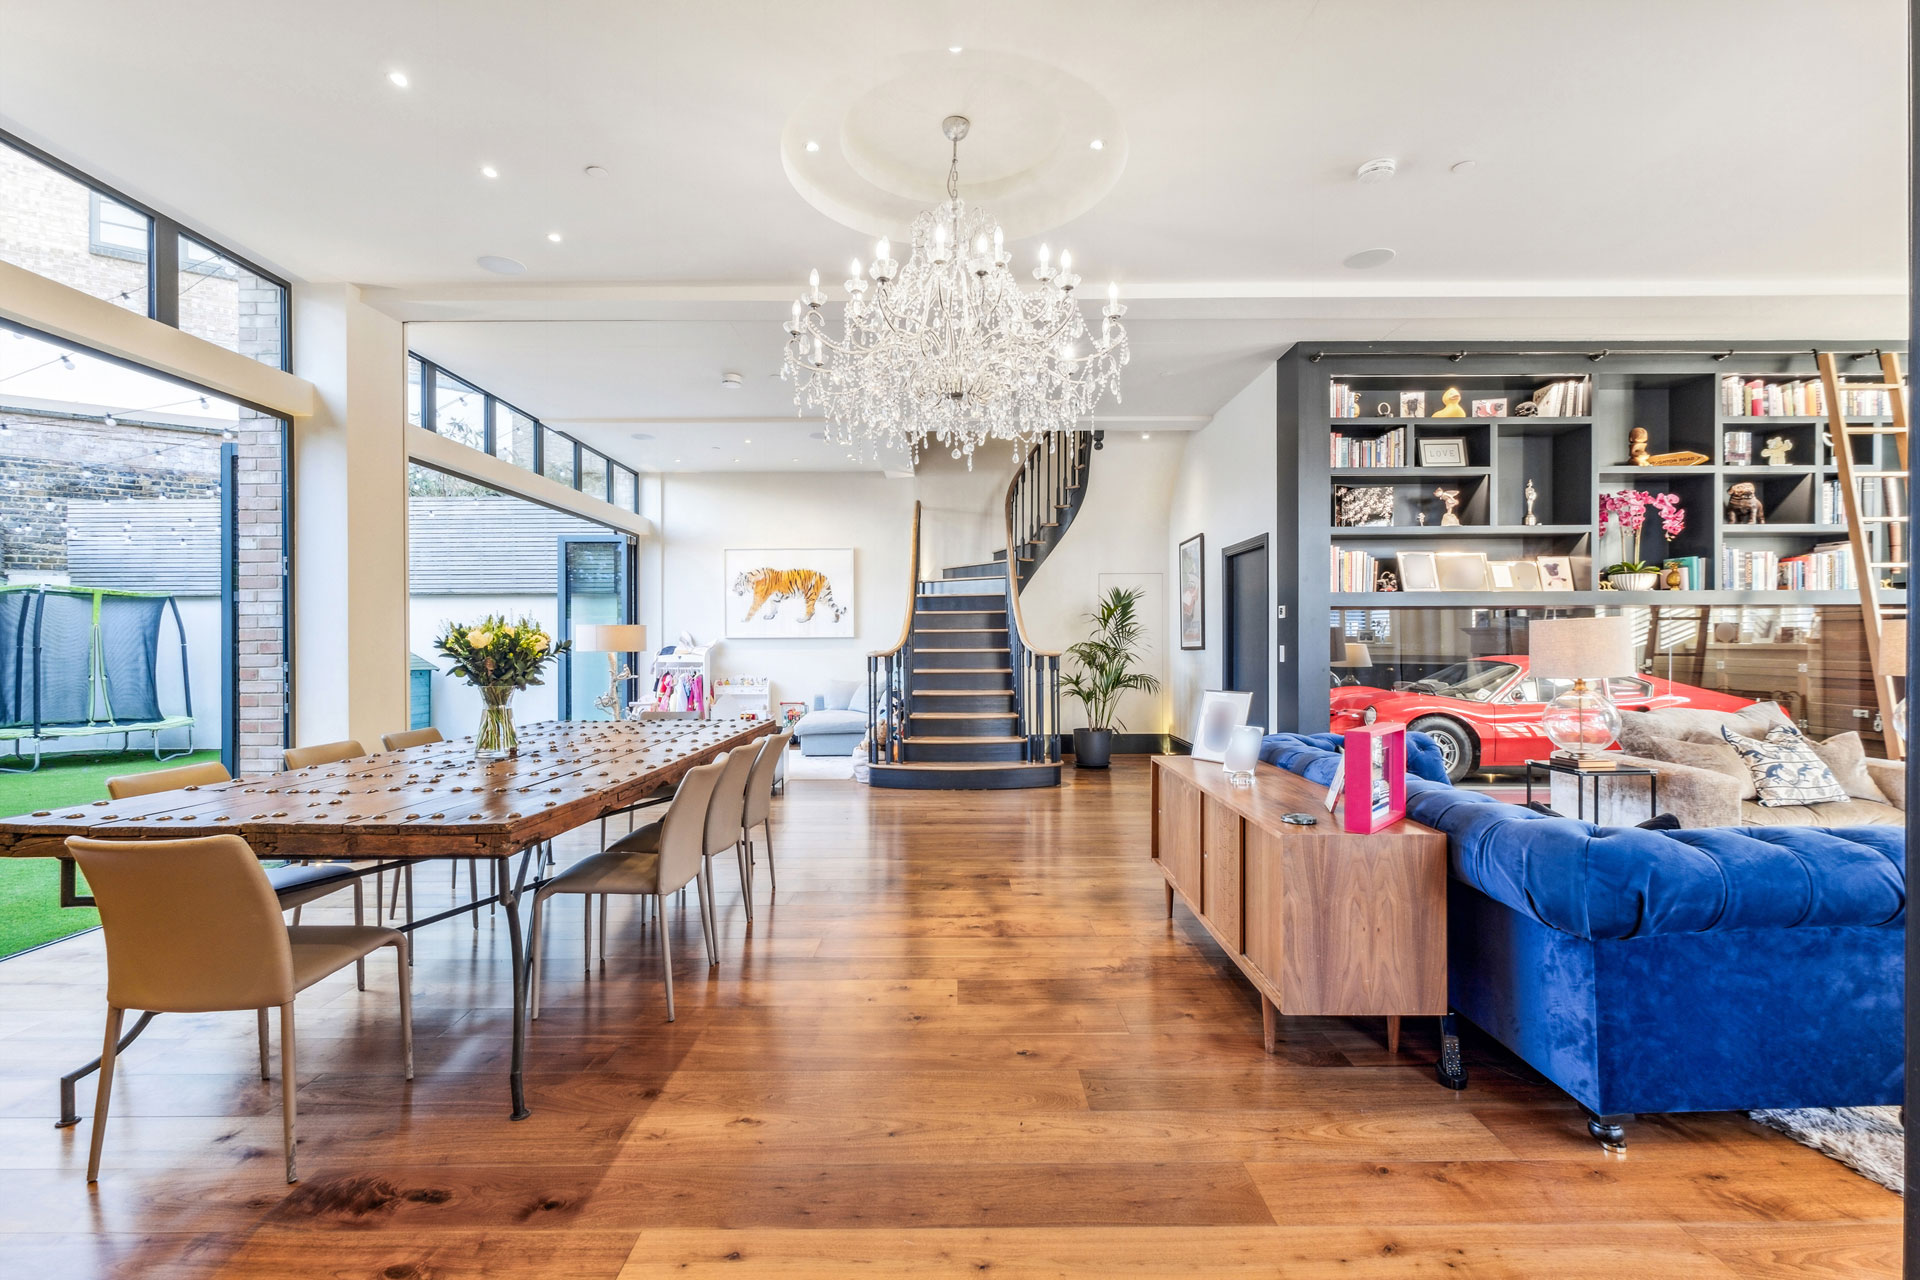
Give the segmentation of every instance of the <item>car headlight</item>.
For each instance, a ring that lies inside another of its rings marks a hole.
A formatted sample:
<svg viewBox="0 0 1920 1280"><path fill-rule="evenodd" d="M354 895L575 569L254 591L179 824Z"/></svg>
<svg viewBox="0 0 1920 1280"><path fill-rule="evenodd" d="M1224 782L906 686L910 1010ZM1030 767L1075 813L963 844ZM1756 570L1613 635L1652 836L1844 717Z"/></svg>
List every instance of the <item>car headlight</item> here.
<svg viewBox="0 0 1920 1280"><path fill-rule="evenodd" d="M1368 704L1362 713L1362 723L1369 725L1374 724L1378 716L1377 708L1372 704Z"/></svg>

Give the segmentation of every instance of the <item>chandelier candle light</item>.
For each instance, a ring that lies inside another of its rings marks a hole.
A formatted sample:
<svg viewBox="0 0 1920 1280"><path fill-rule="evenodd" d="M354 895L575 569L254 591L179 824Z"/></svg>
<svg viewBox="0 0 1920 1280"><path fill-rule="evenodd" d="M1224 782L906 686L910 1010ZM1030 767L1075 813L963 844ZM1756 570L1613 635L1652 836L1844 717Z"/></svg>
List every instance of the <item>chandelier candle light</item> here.
<svg viewBox="0 0 1920 1280"><path fill-rule="evenodd" d="M942 121L952 152L945 203L916 217L908 259L899 264L889 239L879 240L871 264L852 261L839 335L830 333L817 269L792 307L782 376L795 382L795 405L824 411L829 439L867 458L886 450L904 451L915 463L930 438L961 459L989 440L1011 441L1019 451L1051 433L1072 431L1109 390L1119 400L1119 371L1130 358L1117 287L1110 285L1096 341L1073 294L1081 280L1064 250L1056 266L1044 244L1031 274L1038 287L1024 291L1014 275L1002 228L982 209L968 209L958 194L958 148L971 123L957 114Z"/></svg>

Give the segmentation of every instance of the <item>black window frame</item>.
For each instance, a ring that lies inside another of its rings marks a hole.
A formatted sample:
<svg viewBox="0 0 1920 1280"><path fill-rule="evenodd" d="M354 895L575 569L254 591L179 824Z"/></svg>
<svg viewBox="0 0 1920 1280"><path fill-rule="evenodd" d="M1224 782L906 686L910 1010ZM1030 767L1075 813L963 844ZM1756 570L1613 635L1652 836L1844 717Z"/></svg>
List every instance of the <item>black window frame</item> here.
<svg viewBox="0 0 1920 1280"><path fill-rule="evenodd" d="M179 329L179 240L184 236L236 266L275 286L279 290L280 370L291 371L292 333L289 282L227 246L218 238L131 197L73 165L1 128L0 142L89 190L89 241L92 248L100 196L144 214L149 219L147 317ZM125 252L108 254L135 260Z"/></svg>

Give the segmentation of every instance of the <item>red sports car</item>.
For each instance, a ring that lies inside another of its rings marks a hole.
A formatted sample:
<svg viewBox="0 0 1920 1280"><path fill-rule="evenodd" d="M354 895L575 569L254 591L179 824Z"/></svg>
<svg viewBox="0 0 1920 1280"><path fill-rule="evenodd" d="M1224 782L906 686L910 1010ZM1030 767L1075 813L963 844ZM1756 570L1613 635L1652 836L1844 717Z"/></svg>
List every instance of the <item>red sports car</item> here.
<svg viewBox="0 0 1920 1280"><path fill-rule="evenodd" d="M1544 705L1570 688L1571 681L1530 679L1527 656L1482 657L1452 665L1426 678L1392 690L1350 685L1333 688L1331 726L1337 732L1375 719L1400 722L1432 736L1440 747L1450 777L1456 782L1478 767L1517 766L1526 760L1544 758L1555 749L1539 727ZM1682 706L1711 710L1736 710L1751 705L1750 700L1653 677L1638 676L1608 680L1608 693L1622 711Z"/></svg>

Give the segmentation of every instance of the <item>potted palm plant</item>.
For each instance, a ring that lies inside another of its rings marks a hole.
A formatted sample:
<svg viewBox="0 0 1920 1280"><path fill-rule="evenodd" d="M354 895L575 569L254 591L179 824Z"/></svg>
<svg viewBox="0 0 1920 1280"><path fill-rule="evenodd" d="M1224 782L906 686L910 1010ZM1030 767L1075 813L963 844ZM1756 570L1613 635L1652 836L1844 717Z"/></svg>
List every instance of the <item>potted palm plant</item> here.
<svg viewBox="0 0 1920 1280"><path fill-rule="evenodd" d="M1131 689L1154 693L1160 686L1157 677L1134 668L1146 633L1137 615L1142 590L1113 588L1100 598L1095 609L1086 616L1093 629L1088 638L1069 647L1065 654L1078 668L1065 673L1061 684L1068 695L1083 703L1088 727L1074 729L1075 767L1102 768L1109 766L1114 728L1125 726L1115 715L1120 696Z"/></svg>

